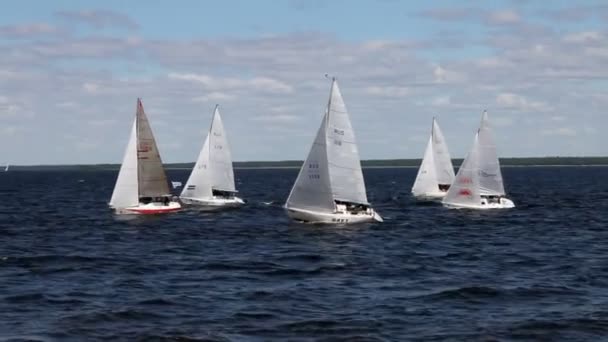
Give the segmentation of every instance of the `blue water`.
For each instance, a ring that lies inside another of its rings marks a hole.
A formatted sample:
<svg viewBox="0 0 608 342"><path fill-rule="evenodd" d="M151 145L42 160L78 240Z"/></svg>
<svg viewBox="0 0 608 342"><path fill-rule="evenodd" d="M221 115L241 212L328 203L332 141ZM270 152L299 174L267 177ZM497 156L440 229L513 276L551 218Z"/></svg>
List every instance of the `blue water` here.
<svg viewBox="0 0 608 342"><path fill-rule="evenodd" d="M416 169L364 169L370 199L386 222L351 226L313 226L290 222L281 208L298 170L235 170L239 190L250 203L242 209L218 213L184 212L172 215L124 220L113 217L107 208L116 172L7 172L0 177L0 340L65 341L309 341L525 341L604 340L608 338L608 168L598 167L504 168L507 191L518 206L515 210L484 212L446 210L439 205L417 204L408 197ZM170 179L185 181L189 171L169 171Z"/></svg>

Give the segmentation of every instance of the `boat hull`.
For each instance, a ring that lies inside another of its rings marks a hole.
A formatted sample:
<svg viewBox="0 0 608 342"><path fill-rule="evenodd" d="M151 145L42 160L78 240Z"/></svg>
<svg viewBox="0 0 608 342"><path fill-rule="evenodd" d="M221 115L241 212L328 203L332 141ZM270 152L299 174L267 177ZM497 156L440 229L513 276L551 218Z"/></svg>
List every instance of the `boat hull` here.
<svg viewBox="0 0 608 342"><path fill-rule="evenodd" d="M245 202L240 198L236 197L228 199L224 198L198 198L180 197L180 200L185 204L191 206L197 206L213 208L230 208L242 206Z"/></svg>
<svg viewBox="0 0 608 342"><path fill-rule="evenodd" d="M347 224L369 222L383 222L381 216L372 209L370 213L355 214L347 213L324 213L311 211L302 209L290 208L285 207L287 214L291 219L308 223Z"/></svg>
<svg viewBox="0 0 608 342"><path fill-rule="evenodd" d="M117 214L134 215L153 215L170 213L175 212L181 210L181 203L172 201L167 204L155 202L146 204L141 204L137 206L122 208L114 208L114 212Z"/></svg>
<svg viewBox="0 0 608 342"><path fill-rule="evenodd" d="M423 201L440 201L446 196L447 192L426 192L428 193L416 194L412 193L416 200Z"/></svg>
<svg viewBox="0 0 608 342"><path fill-rule="evenodd" d="M443 202L442 204L446 207L452 209L473 209L477 210L500 209L506 209L515 208L514 202L507 198L501 198L500 203L487 203L483 198L479 205L468 205L451 203Z"/></svg>

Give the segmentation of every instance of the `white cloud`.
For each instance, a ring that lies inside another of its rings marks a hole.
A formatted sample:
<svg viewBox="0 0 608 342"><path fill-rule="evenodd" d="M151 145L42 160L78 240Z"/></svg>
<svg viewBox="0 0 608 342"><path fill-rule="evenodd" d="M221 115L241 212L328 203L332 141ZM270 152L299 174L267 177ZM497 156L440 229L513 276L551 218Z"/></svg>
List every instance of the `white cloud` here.
<svg viewBox="0 0 608 342"><path fill-rule="evenodd" d="M523 96L512 93L499 93L496 98L496 104L505 108L524 111L547 111L551 109L549 105L545 103L538 101L531 101Z"/></svg>
<svg viewBox="0 0 608 342"><path fill-rule="evenodd" d="M87 82L83 84L82 87L84 91L90 94L95 94L99 92L100 91L100 87L98 84L90 82Z"/></svg>
<svg viewBox="0 0 608 342"><path fill-rule="evenodd" d="M283 82L276 79L265 77L256 77L248 79L214 77L206 74L184 73L168 73L168 79L176 80L189 81L202 84L206 89L226 90L244 88L257 91L281 94L288 94L293 92L293 87Z"/></svg>
<svg viewBox="0 0 608 342"><path fill-rule="evenodd" d="M431 101L431 105L437 107L445 107L450 105L451 103L451 97L449 96L438 96L440 97L436 97Z"/></svg>
<svg viewBox="0 0 608 342"><path fill-rule="evenodd" d="M593 42L603 40L604 37L602 33L597 31L586 31L582 32L579 32L566 34L563 39L565 42L576 43L582 43Z"/></svg>
<svg viewBox="0 0 608 342"><path fill-rule="evenodd" d="M383 87L375 86L365 87L365 93L371 95L387 97L392 97L399 98L407 96L410 94L410 89L406 87L392 87L394 86Z"/></svg>
<svg viewBox="0 0 608 342"><path fill-rule="evenodd" d="M488 18L488 22L496 24L512 24L520 22L521 18L519 14L513 10L507 9L505 10L496 11L489 13Z"/></svg>
<svg viewBox="0 0 608 342"><path fill-rule="evenodd" d="M198 102L224 102L234 100L235 96L222 92L211 92L207 94L202 96L194 97L191 101Z"/></svg>
<svg viewBox="0 0 608 342"><path fill-rule="evenodd" d="M574 129L566 127L559 127L561 128L547 129L541 130L541 135L548 136L573 137L577 136L577 132Z"/></svg>

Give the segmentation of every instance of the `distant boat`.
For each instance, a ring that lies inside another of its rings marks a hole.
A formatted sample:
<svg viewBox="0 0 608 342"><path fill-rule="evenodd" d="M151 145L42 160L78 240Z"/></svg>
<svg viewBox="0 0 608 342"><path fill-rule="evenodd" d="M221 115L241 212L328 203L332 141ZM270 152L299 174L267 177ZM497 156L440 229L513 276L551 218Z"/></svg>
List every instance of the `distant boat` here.
<svg viewBox="0 0 608 342"><path fill-rule="evenodd" d="M211 125L208 133L193 169L180 196L181 201L186 204L217 208L224 207L233 207L242 205L245 202L240 198L236 196L237 192L235 185L231 154L221 117L219 111L219 106L216 105L213 116Z"/></svg>
<svg viewBox="0 0 608 342"><path fill-rule="evenodd" d="M140 99L138 99L136 114L128 144L109 205L118 214L158 214L178 211L181 207L180 202L173 201L167 179L153 134Z"/></svg>
<svg viewBox="0 0 608 342"><path fill-rule="evenodd" d="M174 189L178 188L182 186L182 182L178 181L171 181L172 188Z"/></svg>
<svg viewBox="0 0 608 342"><path fill-rule="evenodd" d="M288 215L294 220L315 223L352 223L370 221L377 221L382 222L382 218L371 207L367 200L366 190L357 147L354 134L345 105L336 80L333 77L329 100L323 119L307 158L301 168L294 185L285 204Z"/></svg>
<svg viewBox="0 0 608 342"><path fill-rule="evenodd" d="M5 167L4 172L8 172L9 168L9 164L7 163Z"/></svg>
<svg viewBox="0 0 608 342"><path fill-rule="evenodd" d="M435 118L433 118L431 134L426 148L425 153L412 189L412 193L417 199L427 200L442 199L446 194L455 177L454 170L448 148L443 135Z"/></svg>
<svg viewBox="0 0 608 342"><path fill-rule="evenodd" d="M473 146L460 167L453 183L443 201L444 206L451 208L490 209L512 208L515 207L514 203L506 197L499 161L497 154L492 132L488 120L487 112L484 111L479 129L475 137Z"/></svg>

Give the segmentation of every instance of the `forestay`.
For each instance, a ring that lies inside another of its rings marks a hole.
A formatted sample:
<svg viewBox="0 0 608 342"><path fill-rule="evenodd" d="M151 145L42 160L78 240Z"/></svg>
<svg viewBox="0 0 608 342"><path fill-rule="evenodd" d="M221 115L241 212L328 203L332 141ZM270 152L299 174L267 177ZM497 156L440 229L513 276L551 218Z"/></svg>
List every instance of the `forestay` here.
<svg viewBox="0 0 608 342"><path fill-rule="evenodd" d="M218 106L215 106L214 115L209 134L209 141L211 172L211 184L214 189L235 192L234 174L230 150L220 114Z"/></svg>
<svg viewBox="0 0 608 342"><path fill-rule="evenodd" d="M138 194L138 184L137 149L137 118L135 118L132 127L130 136L113 192L110 202L110 206L116 208L124 208L138 205L139 201Z"/></svg>
<svg viewBox="0 0 608 342"><path fill-rule="evenodd" d="M298 176L291 191L286 203L286 208L296 208L329 213L333 212L335 208L331 189L327 159L326 143L327 111L326 111L314 141L307 157L299 172Z"/></svg>
<svg viewBox="0 0 608 342"><path fill-rule="evenodd" d="M138 142L137 153L138 179L139 185L139 197L152 197L167 196L171 194L169 189L168 182L162 163L154 137L140 99L138 99L137 106L137 138Z"/></svg>
<svg viewBox="0 0 608 342"><path fill-rule="evenodd" d="M329 102L327 112L327 140L326 144L328 165L331 187L334 199L363 204L368 204L365 185L364 181L357 147L354 134L346 107L341 94L336 80L333 79Z"/></svg>

